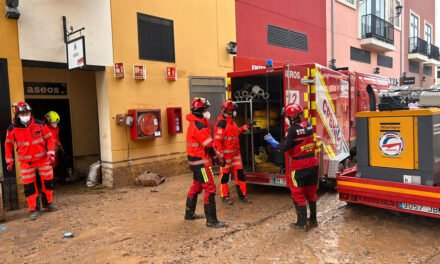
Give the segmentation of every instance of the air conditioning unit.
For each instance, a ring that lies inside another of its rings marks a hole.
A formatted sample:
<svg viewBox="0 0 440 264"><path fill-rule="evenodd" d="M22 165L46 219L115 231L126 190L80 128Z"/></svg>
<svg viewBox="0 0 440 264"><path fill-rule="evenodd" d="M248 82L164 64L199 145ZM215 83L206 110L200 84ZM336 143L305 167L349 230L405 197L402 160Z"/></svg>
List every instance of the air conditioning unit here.
<svg viewBox="0 0 440 264"><path fill-rule="evenodd" d="M440 90L435 90L431 91L425 91L420 94L420 98L419 105L421 107L440 107Z"/></svg>

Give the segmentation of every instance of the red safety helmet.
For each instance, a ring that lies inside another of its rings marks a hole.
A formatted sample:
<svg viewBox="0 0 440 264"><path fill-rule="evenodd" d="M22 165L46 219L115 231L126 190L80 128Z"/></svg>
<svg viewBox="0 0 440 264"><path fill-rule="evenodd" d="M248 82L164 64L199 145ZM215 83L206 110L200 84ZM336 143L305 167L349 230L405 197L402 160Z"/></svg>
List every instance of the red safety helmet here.
<svg viewBox="0 0 440 264"><path fill-rule="evenodd" d="M228 111L228 110L232 111L236 111L238 109L238 105L234 102L230 100L226 100L222 103L221 108L224 112L225 110Z"/></svg>
<svg viewBox="0 0 440 264"><path fill-rule="evenodd" d="M290 118L296 118L298 114L304 113L303 112L303 108L298 104L290 103L292 104L289 104L283 109L282 114L283 115Z"/></svg>
<svg viewBox="0 0 440 264"><path fill-rule="evenodd" d="M25 102L19 102L12 105L12 106L14 109L14 114L17 115L20 113L27 112L31 112L32 110L32 108Z"/></svg>
<svg viewBox="0 0 440 264"><path fill-rule="evenodd" d="M209 101L207 99L200 97L195 97L192 101L190 107L191 111L198 111L203 110L209 107L210 105Z"/></svg>

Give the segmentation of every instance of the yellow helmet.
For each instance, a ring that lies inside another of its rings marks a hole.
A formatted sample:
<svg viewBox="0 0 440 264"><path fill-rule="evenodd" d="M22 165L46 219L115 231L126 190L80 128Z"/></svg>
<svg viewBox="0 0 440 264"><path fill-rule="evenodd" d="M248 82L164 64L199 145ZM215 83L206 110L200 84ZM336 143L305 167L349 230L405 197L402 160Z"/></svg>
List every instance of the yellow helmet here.
<svg viewBox="0 0 440 264"><path fill-rule="evenodd" d="M60 121L60 117L57 112L53 111L50 111L45 114L45 116L46 120L50 123L59 123Z"/></svg>

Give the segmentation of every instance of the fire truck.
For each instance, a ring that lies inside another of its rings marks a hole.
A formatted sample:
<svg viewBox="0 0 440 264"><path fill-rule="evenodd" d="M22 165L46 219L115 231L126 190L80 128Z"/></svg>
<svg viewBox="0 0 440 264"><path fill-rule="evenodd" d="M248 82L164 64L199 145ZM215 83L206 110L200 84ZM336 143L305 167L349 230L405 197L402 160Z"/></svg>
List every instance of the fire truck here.
<svg viewBox="0 0 440 264"><path fill-rule="evenodd" d="M228 74L230 81L228 85L228 98L239 104L236 121L243 124L252 121L257 124L248 131L240 135L240 144L245 175L248 183L255 184L286 187L286 175L290 175L288 156L273 149L263 139L268 132L279 142L285 134L287 126L280 114L283 107L290 103L300 104L304 109L304 115L314 127L314 138L318 147L316 151L320 163L319 170L320 179L324 182L336 184L336 174L349 167L355 152L356 112L370 110L370 105L374 103L370 98L377 97L382 90L387 90L391 85L389 79L380 76L351 71L335 71L317 64L291 65L287 64L281 67L232 72Z"/></svg>
<svg viewBox="0 0 440 264"><path fill-rule="evenodd" d="M440 88L424 90L399 90L387 91L380 97L379 111L376 111L376 106L372 105L370 111L360 112L356 114L357 165L351 169L347 169L337 176L337 187L340 200L345 201L350 204L361 204L395 211L421 215L440 219ZM416 100L411 100L416 96Z"/></svg>

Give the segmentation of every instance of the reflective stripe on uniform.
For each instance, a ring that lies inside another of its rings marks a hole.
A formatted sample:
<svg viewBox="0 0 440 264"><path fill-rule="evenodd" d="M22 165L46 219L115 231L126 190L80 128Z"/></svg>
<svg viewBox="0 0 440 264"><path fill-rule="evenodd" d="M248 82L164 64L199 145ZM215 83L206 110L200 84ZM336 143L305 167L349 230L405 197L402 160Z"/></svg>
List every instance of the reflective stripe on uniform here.
<svg viewBox="0 0 440 264"><path fill-rule="evenodd" d="M205 140L202 144L203 146L207 146L208 144L212 142L212 138L209 138Z"/></svg>
<svg viewBox="0 0 440 264"><path fill-rule="evenodd" d="M295 172L297 171L292 171L291 176L292 182L295 187L299 186L297 184L297 182L295 178Z"/></svg>
<svg viewBox="0 0 440 264"><path fill-rule="evenodd" d="M208 177L206 171L205 167L204 169L203 167L201 170L204 180L205 183L208 182Z"/></svg>
<svg viewBox="0 0 440 264"><path fill-rule="evenodd" d="M196 161L190 161L188 162L190 166L191 165L201 165L205 163L209 162L209 160L198 160Z"/></svg>
<svg viewBox="0 0 440 264"><path fill-rule="evenodd" d="M42 171L39 172L40 176L44 176L51 175L54 173L52 171L44 172L40 172Z"/></svg>
<svg viewBox="0 0 440 264"><path fill-rule="evenodd" d="M18 155L18 159L21 160L31 159L33 157L29 155L23 156Z"/></svg>
<svg viewBox="0 0 440 264"><path fill-rule="evenodd" d="M8 143L13 143L13 141L12 140L7 138L5 142Z"/></svg>
<svg viewBox="0 0 440 264"><path fill-rule="evenodd" d="M47 154L55 156L53 155L55 155L55 151L48 151Z"/></svg>
<svg viewBox="0 0 440 264"><path fill-rule="evenodd" d="M35 172L35 168L31 168L27 169L22 169L21 172L24 173Z"/></svg>
<svg viewBox="0 0 440 264"><path fill-rule="evenodd" d="M32 143L33 145L38 144L44 142L44 139L42 138L38 138L40 139L33 140Z"/></svg>
<svg viewBox="0 0 440 264"><path fill-rule="evenodd" d="M239 151L239 149L235 149L233 150L224 150L224 153L234 153L238 151Z"/></svg>
<svg viewBox="0 0 440 264"><path fill-rule="evenodd" d="M221 140L225 137L217 135L216 134L215 139L220 139Z"/></svg>
<svg viewBox="0 0 440 264"><path fill-rule="evenodd" d="M41 171L48 170L52 168L51 166L47 166L40 168Z"/></svg>
<svg viewBox="0 0 440 264"><path fill-rule="evenodd" d="M36 177L35 174L31 174L33 175L29 175L23 176L22 174L21 178L24 179L30 179Z"/></svg>
<svg viewBox="0 0 440 264"><path fill-rule="evenodd" d="M48 134L44 135L44 139L47 139L52 136L52 134L50 131Z"/></svg>
<svg viewBox="0 0 440 264"><path fill-rule="evenodd" d="M30 146L30 143L29 142L25 142L19 141L18 143L17 141L17 146Z"/></svg>
<svg viewBox="0 0 440 264"><path fill-rule="evenodd" d="M225 137L226 140L234 140L237 138L235 137Z"/></svg>
<svg viewBox="0 0 440 264"><path fill-rule="evenodd" d="M237 165L242 165L242 163L240 162L232 162L231 164L232 166Z"/></svg>
<svg viewBox="0 0 440 264"><path fill-rule="evenodd" d="M9 163L14 161L15 160L11 158L7 158L5 159L7 164L8 163Z"/></svg>
<svg viewBox="0 0 440 264"><path fill-rule="evenodd" d="M44 152L40 152L42 153L35 154L34 157L42 157L46 155L48 153Z"/></svg>
<svg viewBox="0 0 440 264"><path fill-rule="evenodd" d="M201 144L197 143L189 143L188 141L187 146L192 147L197 147Z"/></svg>

